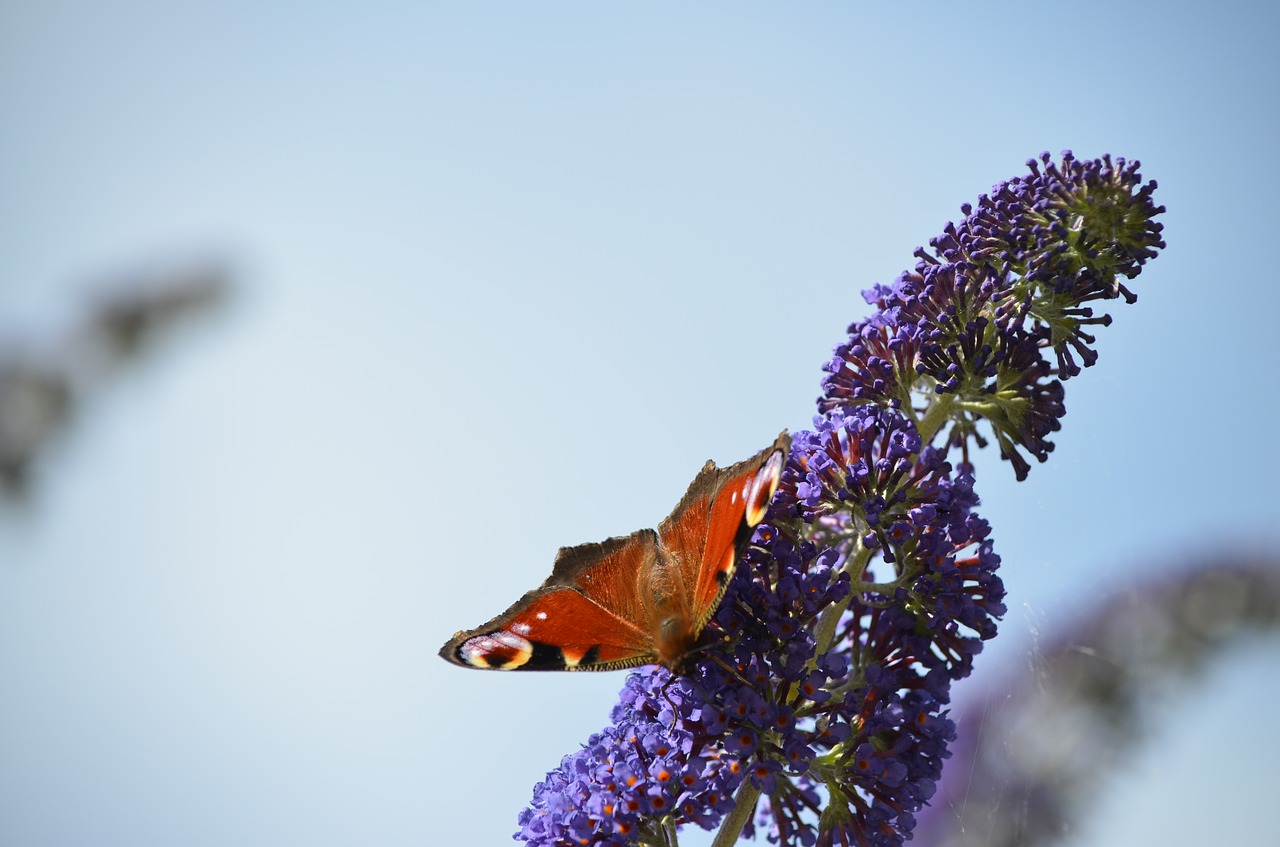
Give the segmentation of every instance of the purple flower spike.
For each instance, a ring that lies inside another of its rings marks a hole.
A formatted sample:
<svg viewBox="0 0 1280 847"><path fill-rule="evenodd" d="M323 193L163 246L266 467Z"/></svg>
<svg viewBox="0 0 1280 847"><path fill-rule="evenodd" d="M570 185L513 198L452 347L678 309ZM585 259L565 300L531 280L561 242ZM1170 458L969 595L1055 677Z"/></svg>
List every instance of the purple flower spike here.
<svg viewBox="0 0 1280 847"><path fill-rule="evenodd" d="M1095 328L1111 325L1110 314L1096 314L1091 302L1121 298L1132 304L1137 298L1120 280L1133 278L1164 244L1156 217L1165 210L1152 202L1155 182L1142 183L1137 163L1108 157L1080 162L1067 150L1057 164L1046 154L1027 162L1031 173L997 185L974 206L962 206L965 218L916 251L917 265L889 286L877 285L864 294L879 311L849 327L849 341L836 347L818 403L820 412L851 411L857 407L912 408L922 416L931 394L953 397L947 417L922 432L923 437L964 449L987 444L978 425L985 423L1020 480L1031 470L1024 452L1043 462L1054 447L1045 437L1058 430L1065 411L1063 382L1097 361Z"/></svg>
<svg viewBox="0 0 1280 847"><path fill-rule="evenodd" d="M1152 199L1155 182L1142 184L1136 164L1108 157L1082 162L1065 152L1057 163L1046 154L1027 163L1031 172L996 186L916 255L914 268L863 293L875 313L854 323L828 363L813 429L794 433L779 487L681 676L649 667L630 674L607 726L535 786L531 806L520 814L517 839L538 846L666 844L677 826L729 826L787 847L825 845L896 847L911 836L918 814L934 796L957 729L948 714L952 683L971 674L984 641L994 637L1006 606L989 524L979 516L971 452L993 439L1019 479L1050 456L1064 413L1065 380L1097 362L1094 332L1112 321L1093 301L1136 299L1126 284L1163 245Z"/></svg>

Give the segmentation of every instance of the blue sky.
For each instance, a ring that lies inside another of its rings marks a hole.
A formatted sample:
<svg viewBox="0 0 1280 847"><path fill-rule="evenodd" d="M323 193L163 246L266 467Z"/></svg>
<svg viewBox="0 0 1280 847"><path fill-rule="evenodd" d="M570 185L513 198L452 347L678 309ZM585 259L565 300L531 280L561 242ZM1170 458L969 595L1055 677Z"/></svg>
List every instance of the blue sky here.
<svg viewBox="0 0 1280 847"><path fill-rule="evenodd" d="M605 721L621 676L468 674L434 656L447 636L486 619L545 576L557 547L628 532L662 518L706 458L732 463L809 421L824 359L864 307L859 291L894 277L959 208L1043 150L1135 157L1159 184L1169 250L1137 280L1138 305L1117 308L1096 368L1067 385L1067 414L1054 458L1019 485L993 454L981 458L978 481L1012 596L1003 634L959 691L1027 657L1038 639L1100 596L1198 550L1269 544L1278 517L1276 452L1252 443L1276 412L1265 374L1280 297L1265 268L1275 215L1279 60L1271 42L1277 16L1266 4L1081 3L1037 12L1025 4L488 4L64 3L5 3L0 24L0 331L32 335L62 323L98 275L176 257L224 255L238 268L239 296L223 314L93 399L91 415L57 444L42 472L33 509L0 518L0 841L10 845L505 843L534 782ZM1150 804L1194 785L1202 809L1228 789L1232 809L1259 808L1280 741L1262 722L1239 720L1278 692L1274 647L1171 707L1150 755L1121 778L1079 844L1131 843L1136 832L1171 845L1199 843L1191 813ZM1239 813L1214 827L1249 842L1263 818Z"/></svg>

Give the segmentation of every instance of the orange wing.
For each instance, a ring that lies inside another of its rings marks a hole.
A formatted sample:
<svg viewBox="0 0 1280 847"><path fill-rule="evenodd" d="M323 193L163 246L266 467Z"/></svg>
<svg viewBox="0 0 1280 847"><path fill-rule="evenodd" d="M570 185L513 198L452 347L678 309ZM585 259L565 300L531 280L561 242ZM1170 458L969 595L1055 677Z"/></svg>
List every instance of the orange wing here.
<svg viewBox="0 0 1280 847"><path fill-rule="evenodd" d="M552 575L539 588L529 592L507 610L480 627L456 634L439 652L444 659L464 667L506 670L608 670L650 663L656 660L647 614L636 590L637 580L657 555L657 540L653 530L643 530L626 537L559 550Z"/></svg>
<svg viewBox="0 0 1280 847"><path fill-rule="evenodd" d="M657 533L649 529L598 543L560 549L549 579L486 624L455 635L439 652L444 659L464 667L507 670L608 670L658 662L675 669L718 605L735 567L777 487L791 439L784 431L771 447L749 460L721 470L708 461L671 515L661 523Z"/></svg>
<svg viewBox="0 0 1280 847"><path fill-rule="evenodd" d="M679 561L685 585L692 587L691 616L695 637L703 629L721 600L738 561L744 553L754 528L762 519L777 488L790 445L790 436L784 431L770 447L750 459L720 470L708 461L670 516L659 525L658 533L663 546Z"/></svg>

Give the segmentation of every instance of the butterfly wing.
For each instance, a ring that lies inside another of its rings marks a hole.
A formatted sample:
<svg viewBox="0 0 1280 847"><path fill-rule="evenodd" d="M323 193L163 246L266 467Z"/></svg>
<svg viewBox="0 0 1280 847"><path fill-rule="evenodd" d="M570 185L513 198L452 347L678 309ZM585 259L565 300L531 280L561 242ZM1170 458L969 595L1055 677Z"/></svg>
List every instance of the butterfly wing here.
<svg viewBox="0 0 1280 847"><path fill-rule="evenodd" d="M750 459L722 469L708 461L670 516L659 525L658 532L662 544L679 561L685 585L692 587L690 614L694 637L701 632L721 600L738 561L747 547L754 527L760 523L777 488L790 445L790 436L784 430L773 445Z"/></svg>
<svg viewBox="0 0 1280 847"><path fill-rule="evenodd" d="M456 634L439 652L444 659L464 667L506 670L606 670L636 666L656 661L646 612L636 592L637 581L657 556L657 538L653 530L643 530L624 537L559 550L552 574L542 586L526 594L506 611L480 627Z"/></svg>
<svg viewBox="0 0 1280 847"><path fill-rule="evenodd" d="M660 524L658 532L644 529L631 535L559 550L551 576L538 588L529 592L504 612L480 627L457 633L439 652L444 659L464 667L506 670L608 670L658 662L674 669L705 625L721 599L735 567L776 490L791 440L784 431L771 447L752 458L721 470L708 461L671 515Z"/></svg>

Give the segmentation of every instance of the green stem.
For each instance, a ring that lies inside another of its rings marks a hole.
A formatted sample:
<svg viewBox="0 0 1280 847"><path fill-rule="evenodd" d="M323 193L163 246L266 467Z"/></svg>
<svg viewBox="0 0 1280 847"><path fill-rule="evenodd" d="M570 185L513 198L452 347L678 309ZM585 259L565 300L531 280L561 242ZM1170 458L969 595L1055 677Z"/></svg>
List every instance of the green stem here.
<svg viewBox="0 0 1280 847"><path fill-rule="evenodd" d="M985 418L990 418L1007 412L1008 403L1002 403L991 400L982 400L976 399L956 402L955 406L960 409Z"/></svg>
<svg viewBox="0 0 1280 847"><path fill-rule="evenodd" d="M852 593L842 600L834 604L822 613L815 631L815 639L817 646L816 655L822 655L829 651L834 640L837 626L843 613L848 607L852 597Z"/></svg>
<svg viewBox="0 0 1280 847"><path fill-rule="evenodd" d="M678 837L676 823L674 816L669 816L656 822L656 828L650 830L646 827L647 834L642 834L638 842L639 847L678 847Z"/></svg>
<svg viewBox="0 0 1280 847"><path fill-rule="evenodd" d="M760 795L760 790L752 785L749 779L741 784L735 799L735 806L725 818L712 843L712 847L729 847L737 841L754 811Z"/></svg>
<svg viewBox="0 0 1280 847"><path fill-rule="evenodd" d="M864 583L854 582L851 593L860 595L866 593L875 593L882 594L892 597L897 589L908 581L907 577L916 573L913 571L888 582L870 583Z"/></svg>
<svg viewBox="0 0 1280 847"><path fill-rule="evenodd" d="M678 842L678 836L676 824L674 816L672 816L667 819L664 829L666 838L665 839L666 847L679 847Z"/></svg>
<svg viewBox="0 0 1280 847"><path fill-rule="evenodd" d="M939 395L935 394L931 399L925 414L919 419L918 430L924 444L930 444L938 431L949 418L954 401L953 397L948 394Z"/></svg>
<svg viewBox="0 0 1280 847"><path fill-rule="evenodd" d="M848 607L856 592L856 587L843 600L832 605L822 612L815 630L815 638L818 656L830 650L834 642L836 629L843 613ZM851 577L862 573L872 552L862 545L858 539L855 548L847 558L843 570L849 573Z"/></svg>

